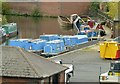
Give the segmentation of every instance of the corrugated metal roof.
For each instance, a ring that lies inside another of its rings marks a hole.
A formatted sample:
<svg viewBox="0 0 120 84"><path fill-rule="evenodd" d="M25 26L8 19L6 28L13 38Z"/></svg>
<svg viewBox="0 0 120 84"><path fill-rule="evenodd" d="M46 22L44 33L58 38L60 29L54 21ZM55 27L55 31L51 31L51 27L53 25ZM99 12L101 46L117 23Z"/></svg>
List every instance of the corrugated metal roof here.
<svg viewBox="0 0 120 84"><path fill-rule="evenodd" d="M66 67L64 67L59 64L54 63L48 60L33 53L28 52L20 48L11 47L3 46L2 49L2 65L1 70L2 68L2 74L0 74L0 75L4 76L17 77L25 77L36 78L40 78L50 76L54 74L58 73L66 69Z"/></svg>

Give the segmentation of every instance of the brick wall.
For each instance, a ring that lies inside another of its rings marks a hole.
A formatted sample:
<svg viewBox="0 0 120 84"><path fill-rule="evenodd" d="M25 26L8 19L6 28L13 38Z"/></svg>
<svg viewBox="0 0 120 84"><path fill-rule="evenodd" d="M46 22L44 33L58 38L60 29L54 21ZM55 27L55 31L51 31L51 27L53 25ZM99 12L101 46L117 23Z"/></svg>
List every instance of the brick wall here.
<svg viewBox="0 0 120 84"><path fill-rule="evenodd" d="M16 83L25 84L31 84L35 83L36 84L36 83L41 84L41 82L45 84L49 84L48 83L51 82L50 84L53 84L52 80L54 76L55 77L57 76L55 75L53 76L47 77L43 79L35 79L23 78L17 77L19 78L15 77L17 78L13 77L4 77L0 78L0 84L2 83L3 84L18 84ZM59 73L59 81L57 82L62 82L59 84L63 84L64 80L64 71L63 71Z"/></svg>
<svg viewBox="0 0 120 84"><path fill-rule="evenodd" d="M9 6L12 10L13 11L22 13L26 13L30 14L35 10L33 9L38 8L40 12L44 15L56 16L61 15L69 16L69 15L74 13L81 14L87 13L90 5L90 2L37 2L39 3L35 2L9 2Z"/></svg>
<svg viewBox="0 0 120 84"><path fill-rule="evenodd" d="M60 14L64 15L68 15L68 16L74 13L79 14L79 15L82 14L86 14L88 12L90 3L88 2L70 2L68 3L61 3L61 13Z"/></svg>
<svg viewBox="0 0 120 84"><path fill-rule="evenodd" d="M15 12L20 13L26 13L31 14L36 6L36 3L31 3L33 2L28 3L24 2L9 2L8 4L10 9Z"/></svg>
<svg viewBox="0 0 120 84"><path fill-rule="evenodd" d="M64 84L65 80L65 71L62 71L59 76L59 84Z"/></svg>
<svg viewBox="0 0 120 84"><path fill-rule="evenodd" d="M0 84L2 84L2 77L0 77Z"/></svg>
<svg viewBox="0 0 120 84"><path fill-rule="evenodd" d="M27 83L31 84L36 82L40 82L40 79L33 79L21 78L14 78L10 77L12 78L8 77L3 77L2 80L2 84L18 84L16 83L25 84L29 84Z"/></svg>
<svg viewBox="0 0 120 84"><path fill-rule="evenodd" d="M48 15L53 16L60 15L60 10L61 12L60 7L61 6L60 3L56 2L51 3L53 2L49 3L51 2L43 2L39 3L40 5L39 4L40 11L41 11L43 15Z"/></svg>

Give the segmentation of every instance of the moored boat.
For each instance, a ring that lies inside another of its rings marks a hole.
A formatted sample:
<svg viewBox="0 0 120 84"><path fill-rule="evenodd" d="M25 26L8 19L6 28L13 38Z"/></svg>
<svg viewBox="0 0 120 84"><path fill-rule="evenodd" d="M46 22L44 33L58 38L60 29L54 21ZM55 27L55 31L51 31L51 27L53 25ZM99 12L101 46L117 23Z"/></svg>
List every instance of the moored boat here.
<svg viewBox="0 0 120 84"><path fill-rule="evenodd" d="M9 24L2 25L2 27L6 32L6 37L12 37L18 34L17 24L15 23L7 23Z"/></svg>
<svg viewBox="0 0 120 84"><path fill-rule="evenodd" d="M33 52L42 56L52 56L64 53L70 51L80 45L88 42L88 38L87 35L63 35L51 34L47 34L49 35L40 35L40 38L38 39L15 39L11 40L13 39L10 40L8 45L10 46L23 48L24 49L30 52Z"/></svg>
<svg viewBox="0 0 120 84"><path fill-rule="evenodd" d="M71 23L69 18L62 16L58 16L58 21L61 26L66 27L72 27L72 23Z"/></svg>
<svg viewBox="0 0 120 84"><path fill-rule="evenodd" d="M1 27L0 28L0 44L4 42L6 39L6 34L5 30Z"/></svg>
<svg viewBox="0 0 120 84"><path fill-rule="evenodd" d="M82 21L83 22L85 21L83 20L82 19L82 18L76 14L72 14L72 16L71 14L69 18L64 16L58 16L58 21L61 26L68 27L73 27L74 24L73 24L76 19L77 21L77 19ZM84 15L84 18L88 18L88 16L85 17ZM83 17L83 16L82 15L82 17Z"/></svg>

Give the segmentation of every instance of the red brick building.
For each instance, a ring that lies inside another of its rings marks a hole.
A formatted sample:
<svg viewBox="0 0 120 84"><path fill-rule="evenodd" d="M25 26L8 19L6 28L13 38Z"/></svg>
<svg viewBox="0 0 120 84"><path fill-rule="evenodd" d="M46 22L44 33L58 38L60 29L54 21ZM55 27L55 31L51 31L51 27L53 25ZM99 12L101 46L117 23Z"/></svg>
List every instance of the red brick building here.
<svg viewBox="0 0 120 84"><path fill-rule="evenodd" d="M37 8L42 15L53 16L63 15L68 16L74 13L81 14L87 14L88 10L89 10L90 2L9 2L9 6L12 11L12 12L23 13L32 14L35 9Z"/></svg>

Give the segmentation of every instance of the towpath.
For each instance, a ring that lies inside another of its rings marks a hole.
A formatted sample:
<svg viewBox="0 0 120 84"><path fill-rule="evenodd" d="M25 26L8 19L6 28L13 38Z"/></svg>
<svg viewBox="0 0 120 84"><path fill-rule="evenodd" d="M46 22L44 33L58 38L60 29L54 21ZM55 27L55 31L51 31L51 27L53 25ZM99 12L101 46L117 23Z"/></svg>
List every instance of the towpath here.
<svg viewBox="0 0 120 84"><path fill-rule="evenodd" d="M111 60L105 60L100 58L100 55L98 51L99 50L99 46L97 44L95 45L94 45L84 48L72 51L58 56L51 58L51 60L61 59L63 62L64 63L72 63L75 67L74 71L74 75L71 79L71 82L76 82L85 84L83 83L87 82L95 82L93 83L98 84L99 81L100 67L102 68L102 73L107 71L109 68L109 64Z"/></svg>

